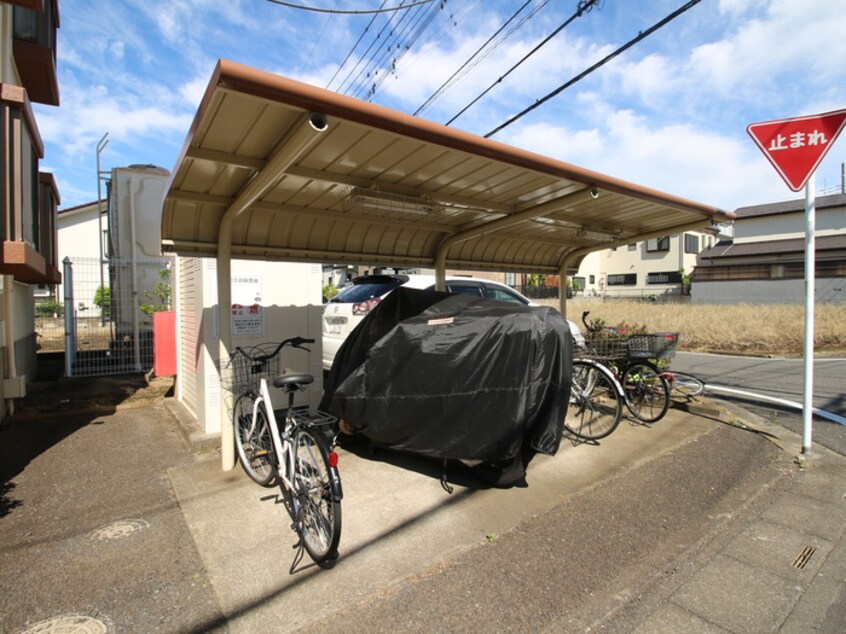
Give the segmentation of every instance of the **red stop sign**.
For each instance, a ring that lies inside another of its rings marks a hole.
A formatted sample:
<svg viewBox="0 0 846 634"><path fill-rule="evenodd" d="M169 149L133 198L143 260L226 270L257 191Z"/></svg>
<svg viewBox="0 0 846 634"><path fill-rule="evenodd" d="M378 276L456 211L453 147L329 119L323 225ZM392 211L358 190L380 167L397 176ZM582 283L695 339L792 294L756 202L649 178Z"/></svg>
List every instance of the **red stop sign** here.
<svg viewBox="0 0 846 634"><path fill-rule="evenodd" d="M798 191L802 189L829 149L846 123L846 109L827 113L751 124L747 127L747 131L792 191Z"/></svg>

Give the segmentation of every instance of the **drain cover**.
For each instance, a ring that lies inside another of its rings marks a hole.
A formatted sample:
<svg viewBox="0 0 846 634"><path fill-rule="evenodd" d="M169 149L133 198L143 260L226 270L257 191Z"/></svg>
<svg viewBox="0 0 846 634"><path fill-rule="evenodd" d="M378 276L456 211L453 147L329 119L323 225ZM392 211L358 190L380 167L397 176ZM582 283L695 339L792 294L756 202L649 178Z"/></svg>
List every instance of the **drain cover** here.
<svg viewBox="0 0 846 634"><path fill-rule="evenodd" d="M800 569L804 569L808 562L816 551L816 547L808 545L810 546L806 546L793 562L793 567Z"/></svg>
<svg viewBox="0 0 846 634"><path fill-rule="evenodd" d="M46 620L35 624L26 629L22 634L105 634L110 631L106 622L84 615L63 615Z"/></svg>
<svg viewBox="0 0 846 634"><path fill-rule="evenodd" d="M112 540L126 537L149 527L149 523L142 519L133 519L129 520L122 520L114 522L97 530L92 534L91 538L101 540Z"/></svg>

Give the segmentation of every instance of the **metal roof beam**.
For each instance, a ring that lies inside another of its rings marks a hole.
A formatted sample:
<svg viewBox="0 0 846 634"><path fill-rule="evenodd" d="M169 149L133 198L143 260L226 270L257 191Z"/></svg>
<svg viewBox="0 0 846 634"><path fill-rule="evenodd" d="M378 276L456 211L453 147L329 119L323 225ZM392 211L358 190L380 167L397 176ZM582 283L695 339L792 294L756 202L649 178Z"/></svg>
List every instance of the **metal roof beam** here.
<svg viewBox="0 0 846 634"><path fill-rule="evenodd" d="M527 222L551 212L557 212L569 206L596 199L599 195L598 189L594 186L590 186L583 189L542 204L508 215L483 224L476 225L468 229L444 238L439 245L435 260L436 278L436 289L445 290L445 271L447 254L452 245L503 229Z"/></svg>

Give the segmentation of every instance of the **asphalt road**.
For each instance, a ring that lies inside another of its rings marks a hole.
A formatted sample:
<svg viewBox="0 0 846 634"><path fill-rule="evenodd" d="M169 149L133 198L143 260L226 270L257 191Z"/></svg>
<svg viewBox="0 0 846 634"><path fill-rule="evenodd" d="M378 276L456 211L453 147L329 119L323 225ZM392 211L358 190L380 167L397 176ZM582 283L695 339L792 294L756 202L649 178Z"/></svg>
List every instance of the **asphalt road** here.
<svg viewBox="0 0 846 634"><path fill-rule="evenodd" d="M707 385L724 386L802 404L804 389L804 359L764 358L679 352L672 361L671 369L692 374L704 380ZM816 358L814 365L813 403L816 407L846 420L846 358ZM710 396L742 402L744 406L801 435L803 428L802 409L774 404L761 399L748 398L714 391ZM846 426L815 415L813 419L813 430L812 441L846 456Z"/></svg>

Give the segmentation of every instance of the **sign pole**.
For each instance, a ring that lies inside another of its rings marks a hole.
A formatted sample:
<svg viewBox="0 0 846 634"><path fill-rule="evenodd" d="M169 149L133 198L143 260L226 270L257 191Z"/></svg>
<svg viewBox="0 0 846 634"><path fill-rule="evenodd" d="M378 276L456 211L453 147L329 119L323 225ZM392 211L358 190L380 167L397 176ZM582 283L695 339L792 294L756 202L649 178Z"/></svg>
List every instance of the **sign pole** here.
<svg viewBox="0 0 846 634"><path fill-rule="evenodd" d="M810 453L812 437L813 391L814 349L814 332L815 274L815 176L813 172L809 177L805 186L805 216L806 224L805 247L805 322L804 345L804 389L803 412L803 439L802 454Z"/></svg>
<svg viewBox="0 0 846 634"><path fill-rule="evenodd" d="M814 338L815 272L815 171L846 124L846 109L826 113L750 124L747 128L748 133L791 190L798 193L805 186L805 210L806 224L805 247L805 312L804 357L803 440L801 454L810 454L812 437Z"/></svg>

